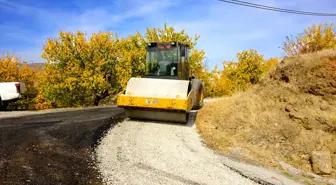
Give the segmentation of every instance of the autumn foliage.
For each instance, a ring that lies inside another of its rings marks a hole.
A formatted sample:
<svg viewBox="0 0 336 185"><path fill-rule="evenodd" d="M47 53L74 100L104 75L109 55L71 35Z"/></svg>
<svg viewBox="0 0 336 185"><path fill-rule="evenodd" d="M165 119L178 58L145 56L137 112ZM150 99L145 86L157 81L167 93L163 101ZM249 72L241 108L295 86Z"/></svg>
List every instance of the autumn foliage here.
<svg viewBox="0 0 336 185"><path fill-rule="evenodd" d="M305 32L297 36L293 38L294 37L286 37L286 42L284 42L283 47L284 52L288 55L295 55L308 53L320 51L326 49L335 48L336 46L336 34L334 31L334 24L333 24L323 23L325 24L320 24L318 25L314 24L303 31Z"/></svg>
<svg viewBox="0 0 336 185"><path fill-rule="evenodd" d="M274 58L267 60L264 59L263 55L258 54L256 50L251 49L237 53L237 57L238 61L223 61L223 71L218 71L217 67L211 72L207 76L212 80L205 80L209 82L207 86L207 96L214 97L224 96L227 95L231 95L236 92L240 91L244 91L249 88L258 83L268 72L278 61L278 59Z"/></svg>
<svg viewBox="0 0 336 185"><path fill-rule="evenodd" d="M120 67L118 56L117 37L113 34L108 32L104 33L93 34L88 40L82 32L77 32L76 34L60 32L58 39L48 39L42 55L48 62L45 67L44 75L42 76L40 85L47 99L55 103L59 107L88 106L91 104L98 104L100 100L108 96L113 91L117 91L118 87L121 86L119 77L119 73L123 73L127 68Z"/></svg>
<svg viewBox="0 0 336 185"><path fill-rule="evenodd" d="M36 97L38 93L38 90L35 85L36 83L39 70L37 69L32 69L32 68L28 66L26 62L22 61L13 54L7 54L5 55L0 57L0 82L14 82L18 81L23 82L26 84L27 91L24 95L23 93L23 98L16 102L10 104L10 108L15 109L35 109L36 104L38 107L38 103L34 103Z"/></svg>
<svg viewBox="0 0 336 185"><path fill-rule="evenodd" d="M220 69L216 66L213 70L208 70L205 60L205 51L195 48L200 37L196 35L192 38L184 30L178 31L164 23L163 28L147 28L143 35L139 32L120 39L117 34L112 32L100 32L88 35L80 31L73 33L60 31L57 38L48 38L43 48L42 56L47 62L42 69L33 69L13 55L7 55L0 58L0 81L24 81L29 89L22 99L10 106L15 109L43 109L55 107L78 107L93 106L112 101L116 95L125 89L128 81L132 77L138 77L143 75L145 71L146 52L145 48L148 42L169 42L173 41L186 43L190 46L189 61L193 75L202 80L205 85L205 96L212 97L228 96L240 91L244 91L257 83L279 62L279 58L266 59L255 50L251 49L237 53L237 61L224 61ZM336 36L333 30L333 25L322 24L318 26L314 25L305 30L305 34L300 35L293 39L287 38L283 48L286 53L291 55L317 51L327 48L336 47Z"/></svg>
<svg viewBox="0 0 336 185"><path fill-rule="evenodd" d="M92 35L88 38L85 34L79 31L75 34L61 31L58 38L48 39L44 47L42 57L48 61L45 67L44 74L41 78L40 86L47 99L55 103L56 107L70 107L99 105L100 101L114 96L125 89L128 81L131 77L144 75L145 69L145 64L146 56L145 47L148 42L165 42L176 41L189 43L192 49L196 44L198 37L193 39L183 31L177 32L171 27L164 25L163 29L148 29L143 37L138 31L135 35L124 38L119 38L115 33L109 32L101 32ZM199 75L200 71L201 63L204 58L204 51L192 50L190 61L194 71L195 75Z"/></svg>

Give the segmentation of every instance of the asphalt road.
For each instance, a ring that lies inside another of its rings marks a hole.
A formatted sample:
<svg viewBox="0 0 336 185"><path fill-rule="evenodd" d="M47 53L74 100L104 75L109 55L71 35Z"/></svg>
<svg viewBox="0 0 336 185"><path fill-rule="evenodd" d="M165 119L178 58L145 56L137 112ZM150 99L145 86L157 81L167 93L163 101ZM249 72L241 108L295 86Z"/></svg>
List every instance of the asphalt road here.
<svg viewBox="0 0 336 185"><path fill-rule="evenodd" d="M28 115L24 112L1 112L1 114L6 116L7 118L0 118L0 184L9 185L13 185L32 184L37 185L56 184L67 184L71 185L80 184L102 184L99 173L94 167L94 159L92 156L93 149L104 132L121 120L124 110L113 107L100 107L93 108L70 110L58 110L53 113L49 113L45 114L40 112L35 115ZM8 118L8 113L13 117Z"/></svg>

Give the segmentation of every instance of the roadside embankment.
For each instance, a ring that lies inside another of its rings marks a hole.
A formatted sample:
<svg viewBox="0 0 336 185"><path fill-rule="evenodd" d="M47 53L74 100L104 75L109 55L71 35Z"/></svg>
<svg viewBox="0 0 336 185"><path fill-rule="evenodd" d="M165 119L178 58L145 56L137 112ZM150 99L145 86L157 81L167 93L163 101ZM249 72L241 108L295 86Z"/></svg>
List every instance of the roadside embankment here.
<svg viewBox="0 0 336 185"><path fill-rule="evenodd" d="M336 171L336 57L336 50L328 50L317 53L286 58L257 85L253 89L207 104L198 114L196 122L197 128L209 147L224 153L271 167L286 171L285 173L293 177L308 176L303 178L306 183L321 183L325 180L330 183L335 183Z"/></svg>

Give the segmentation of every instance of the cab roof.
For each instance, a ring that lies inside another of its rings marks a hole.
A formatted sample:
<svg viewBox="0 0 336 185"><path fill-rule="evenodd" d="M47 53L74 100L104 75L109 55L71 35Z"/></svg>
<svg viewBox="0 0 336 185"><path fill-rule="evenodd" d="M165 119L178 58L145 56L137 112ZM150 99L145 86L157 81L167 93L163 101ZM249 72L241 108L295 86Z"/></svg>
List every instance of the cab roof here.
<svg viewBox="0 0 336 185"><path fill-rule="evenodd" d="M189 45L185 43L181 42L149 42L147 45L147 47L151 47L163 45L167 46L165 45L178 46L184 46L188 48L189 48Z"/></svg>

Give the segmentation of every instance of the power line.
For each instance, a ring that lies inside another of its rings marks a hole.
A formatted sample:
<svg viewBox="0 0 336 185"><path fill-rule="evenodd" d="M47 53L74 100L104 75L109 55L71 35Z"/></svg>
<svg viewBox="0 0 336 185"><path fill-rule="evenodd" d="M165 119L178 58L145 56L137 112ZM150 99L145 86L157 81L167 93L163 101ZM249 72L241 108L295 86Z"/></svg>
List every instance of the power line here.
<svg viewBox="0 0 336 185"><path fill-rule="evenodd" d="M257 6L264 8L272 9L286 12L290 12L304 14L315 15L319 15L323 14L324 15L333 15L335 16L336 14L329 14L321 13L307 12L301 11L291 10L280 8L278 8L270 6L261 5L253 3L246 2L238 0L230 0L232 1L239 2L237 3L242 3L250 5Z"/></svg>
<svg viewBox="0 0 336 185"><path fill-rule="evenodd" d="M220 1L234 4L246 6L256 8L267 10L282 12L287 13L299 14L304 15L321 16L336 16L336 14L324 13L305 12L301 11L291 10L279 8L269 6L261 5L253 3L246 2L237 0L220 0Z"/></svg>
<svg viewBox="0 0 336 185"><path fill-rule="evenodd" d="M324 13L308 12L302 11L292 10L280 8L269 6L262 5L238 0L219 0L219 1L233 4L240 5L248 7L262 9L267 10L280 12L287 13L298 14L303 15L320 16L336 16L336 14L326 13Z"/></svg>

